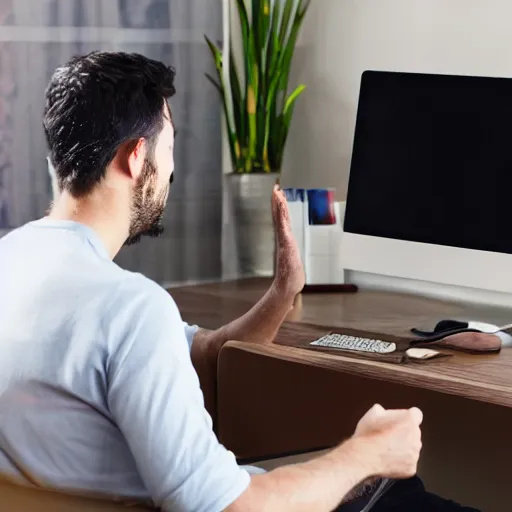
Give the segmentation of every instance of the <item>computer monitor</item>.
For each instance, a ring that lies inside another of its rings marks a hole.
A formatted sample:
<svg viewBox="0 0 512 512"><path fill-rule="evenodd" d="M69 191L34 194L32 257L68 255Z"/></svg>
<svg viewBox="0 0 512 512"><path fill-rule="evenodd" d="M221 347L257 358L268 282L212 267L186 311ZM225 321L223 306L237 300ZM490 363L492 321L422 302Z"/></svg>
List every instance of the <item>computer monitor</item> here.
<svg viewBox="0 0 512 512"><path fill-rule="evenodd" d="M388 276L502 292L512 292L512 79L371 71L367 71L362 75L349 182L344 227L343 262L344 268Z"/></svg>

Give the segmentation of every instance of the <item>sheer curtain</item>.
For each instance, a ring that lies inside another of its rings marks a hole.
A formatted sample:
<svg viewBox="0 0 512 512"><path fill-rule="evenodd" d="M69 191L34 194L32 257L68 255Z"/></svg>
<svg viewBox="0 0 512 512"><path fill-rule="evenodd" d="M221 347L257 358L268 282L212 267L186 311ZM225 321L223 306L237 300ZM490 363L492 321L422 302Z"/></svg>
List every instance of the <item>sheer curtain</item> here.
<svg viewBox="0 0 512 512"><path fill-rule="evenodd" d="M204 72L212 72L212 62L203 38L205 33L214 39L220 39L222 32L222 0L0 0L0 229L2 233L43 215L51 199L51 184L46 168L46 148L41 124L44 90L54 69L74 55L86 53L93 50L120 50L140 53L173 65L177 71L177 95L171 101L174 119L179 131L176 143L176 163L175 176L165 220L166 233L161 238L143 240L139 245L122 250L117 260L122 267L141 272L162 283L220 278L221 274L221 112L216 92L204 77Z"/></svg>

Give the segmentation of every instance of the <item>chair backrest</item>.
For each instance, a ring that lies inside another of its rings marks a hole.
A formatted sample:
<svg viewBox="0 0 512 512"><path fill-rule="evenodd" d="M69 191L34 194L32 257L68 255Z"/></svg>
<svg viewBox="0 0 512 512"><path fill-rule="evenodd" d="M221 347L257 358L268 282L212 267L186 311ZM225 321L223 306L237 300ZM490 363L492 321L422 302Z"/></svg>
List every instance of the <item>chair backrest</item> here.
<svg viewBox="0 0 512 512"><path fill-rule="evenodd" d="M76 512L119 512L123 510L130 512L155 512L156 509L145 506L137 505L130 506L123 503L94 498L84 497L45 490L15 484L7 480L0 478L0 510L12 512L67 512L71 511Z"/></svg>

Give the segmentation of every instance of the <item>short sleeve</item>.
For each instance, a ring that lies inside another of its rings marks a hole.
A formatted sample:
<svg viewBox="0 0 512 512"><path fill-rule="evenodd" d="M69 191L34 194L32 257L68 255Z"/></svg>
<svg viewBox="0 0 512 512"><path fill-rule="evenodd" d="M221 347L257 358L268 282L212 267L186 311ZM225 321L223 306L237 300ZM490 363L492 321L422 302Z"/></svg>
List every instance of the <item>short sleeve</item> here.
<svg viewBox="0 0 512 512"><path fill-rule="evenodd" d="M195 335L199 329L200 328L196 325L190 325L185 322L183 322L185 333L186 338L189 348L190 351L192 346L192 345L194 338Z"/></svg>
<svg viewBox="0 0 512 512"><path fill-rule="evenodd" d="M132 300L127 312L132 320L116 326L109 335L118 338L118 345L109 362L108 373L108 404L112 415L128 444L142 478L156 505L167 511L180 512L212 512L224 510L244 492L250 481L249 474L238 466L235 457L219 443L211 427L211 420L205 409L198 378L191 361L183 322L172 298L155 284L149 293L142 294L138 300Z"/></svg>

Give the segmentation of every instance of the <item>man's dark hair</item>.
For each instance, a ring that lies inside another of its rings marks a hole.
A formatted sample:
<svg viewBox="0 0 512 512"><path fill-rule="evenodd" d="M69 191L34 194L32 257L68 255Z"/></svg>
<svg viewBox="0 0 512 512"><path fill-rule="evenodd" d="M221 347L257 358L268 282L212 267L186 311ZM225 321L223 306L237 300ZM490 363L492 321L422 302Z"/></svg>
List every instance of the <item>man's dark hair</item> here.
<svg viewBox="0 0 512 512"><path fill-rule="evenodd" d="M104 178L107 167L122 144L142 138L147 139L150 151L163 127L165 101L175 93L174 81L175 73L173 68L138 54L95 52L75 58L55 71L47 88L43 124L50 151L50 158L55 169L60 188L66 189L76 197L87 194Z"/></svg>

